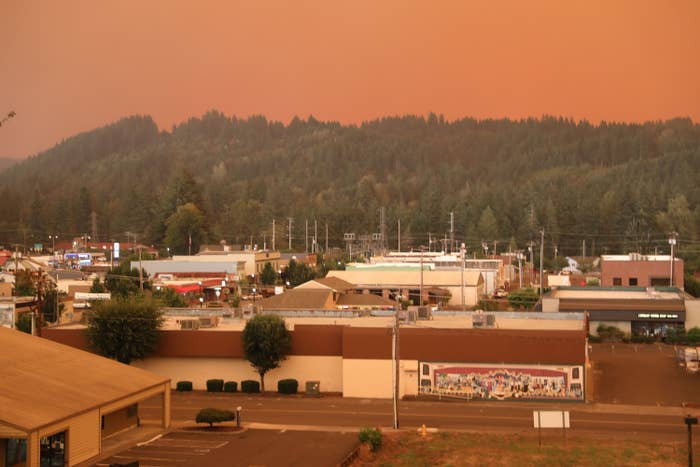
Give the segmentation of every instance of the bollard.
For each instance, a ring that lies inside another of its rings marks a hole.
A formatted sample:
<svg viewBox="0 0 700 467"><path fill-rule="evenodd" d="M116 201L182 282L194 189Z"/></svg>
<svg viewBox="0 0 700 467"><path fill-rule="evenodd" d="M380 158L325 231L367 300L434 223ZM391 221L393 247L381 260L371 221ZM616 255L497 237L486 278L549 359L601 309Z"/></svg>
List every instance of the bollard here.
<svg viewBox="0 0 700 467"><path fill-rule="evenodd" d="M240 428L241 420L241 415L242 407L240 406L238 406L236 410L236 418L237 428Z"/></svg>
<svg viewBox="0 0 700 467"><path fill-rule="evenodd" d="M421 431L421 435L424 439L427 435L427 431L426 426L425 424L422 424Z"/></svg>

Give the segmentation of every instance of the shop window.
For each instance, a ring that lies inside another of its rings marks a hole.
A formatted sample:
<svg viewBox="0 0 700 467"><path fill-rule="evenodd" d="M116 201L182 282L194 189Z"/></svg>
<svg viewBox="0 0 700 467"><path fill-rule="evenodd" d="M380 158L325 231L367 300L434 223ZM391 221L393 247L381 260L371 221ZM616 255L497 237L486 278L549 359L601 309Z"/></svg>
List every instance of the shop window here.
<svg viewBox="0 0 700 467"><path fill-rule="evenodd" d="M25 465L26 460L27 442L26 438L9 438L7 442L5 457L7 467Z"/></svg>
<svg viewBox="0 0 700 467"><path fill-rule="evenodd" d="M65 431L46 437L42 437L40 441L40 467L62 467L66 464L65 460L65 450L66 432Z"/></svg>
<svg viewBox="0 0 700 467"><path fill-rule="evenodd" d="M629 279L629 286L637 286L638 284L638 279L636 277L632 277L630 278Z"/></svg>
<svg viewBox="0 0 700 467"><path fill-rule="evenodd" d="M622 284L622 278L618 277L614 277L613 280L613 286L621 286Z"/></svg>
<svg viewBox="0 0 700 467"><path fill-rule="evenodd" d="M580 369L578 368L573 368L572 371L572 379L576 379L576 380L580 378L580 373L579 375Z"/></svg>
<svg viewBox="0 0 700 467"><path fill-rule="evenodd" d="M429 375L429 371L430 369L428 364L423 364L422 367L422 374L425 375Z"/></svg>

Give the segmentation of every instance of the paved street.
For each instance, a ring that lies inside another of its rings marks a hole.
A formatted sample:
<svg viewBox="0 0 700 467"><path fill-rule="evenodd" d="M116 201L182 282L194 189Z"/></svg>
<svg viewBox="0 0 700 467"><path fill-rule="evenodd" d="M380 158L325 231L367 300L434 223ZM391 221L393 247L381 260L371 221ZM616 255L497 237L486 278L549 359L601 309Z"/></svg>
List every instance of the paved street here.
<svg viewBox="0 0 700 467"><path fill-rule="evenodd" d="M571 414L571 434L592 435L609 433L618 435L631 434L653 438L666 437L674 439L686 433L682 418L686 411L679 407L660 407L626 406L608 404L485 402L443 401L401 401L400 406L400 418L401 428L416 429L423 424L443 430L486 431L520 431L532 429L532 410L568 410ZM392 427L392 409L390 400L341 398L337 397L308 398L301 396L280 397L275 395L212 394L204 392L182 393L172 392L172 418L174 425L192 422L198 410L207 406L234 410L238 406L243 407L242 424L249 426L279 425L307 429L316 427L338 431L357 430L364 426ZM144 419L156 418L160 405L158 400L150 400L141 404L140 411ZM698 414L699 409L688 409L692 413Z"/></svg>

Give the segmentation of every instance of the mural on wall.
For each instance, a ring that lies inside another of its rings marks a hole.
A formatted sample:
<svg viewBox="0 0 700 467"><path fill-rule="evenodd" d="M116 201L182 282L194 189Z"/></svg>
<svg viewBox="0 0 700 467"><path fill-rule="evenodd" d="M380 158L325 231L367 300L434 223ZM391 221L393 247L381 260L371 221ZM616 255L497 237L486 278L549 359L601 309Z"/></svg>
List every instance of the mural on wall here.
<svg viewBox="0 0 700 467"><path fill-rule="evenodd" d="M491 365L420 362L420 393L457 397L469 399L532 399L583 400L583 366L559 366Z"/></svg>

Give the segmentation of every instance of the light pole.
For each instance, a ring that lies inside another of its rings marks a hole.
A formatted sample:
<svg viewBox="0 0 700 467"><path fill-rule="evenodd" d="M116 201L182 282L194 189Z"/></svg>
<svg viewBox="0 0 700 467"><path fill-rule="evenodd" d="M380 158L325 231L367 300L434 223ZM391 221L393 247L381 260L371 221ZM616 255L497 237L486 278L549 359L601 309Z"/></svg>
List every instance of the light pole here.
<svg viewBox="0 0 700 467"><path fill-rule="evenodd" d="M670 283L670 287L674 287L674 248L676 244L677 240L676 239L677 234L676 232L672 232L671 236L668 240L669 243L671 247L671 260Z"/></svg>
<svg viewBox="0 0 700 467"><path fill-rule="evenodd" d="M464 282L465 257L466 252L465 243L461 243L460 249L461 263L461 269L460 267L461 273L461 299L462 311L465 311L465 305Z"/></svg>
<svg viewBox="0 0 700 467"><path fill-rule="evenodd" d="M253 300L253 304L255 304L256 294L256 287L254 287L252 288Z"/></svg>
<svg viewBox="0 0 700 467"><path fill-rule="evenodd" d="M688 438L688 466L691 467L693 466L692 455L692 425L698 424L698 417L692 417L690 414L685 417L684 421L687 426Z"/></svg>
<svg viewBox="0 0 700 467"><path fill-rule="evenodd" d="M399 301L395 309L395 318L392 333L392 353L394 370L393 377L394 386L393 389L393 429L399 429L399 410L398 406L399 400L400 359L399 346L399 312L401 295L396 296Z"/></svg>

